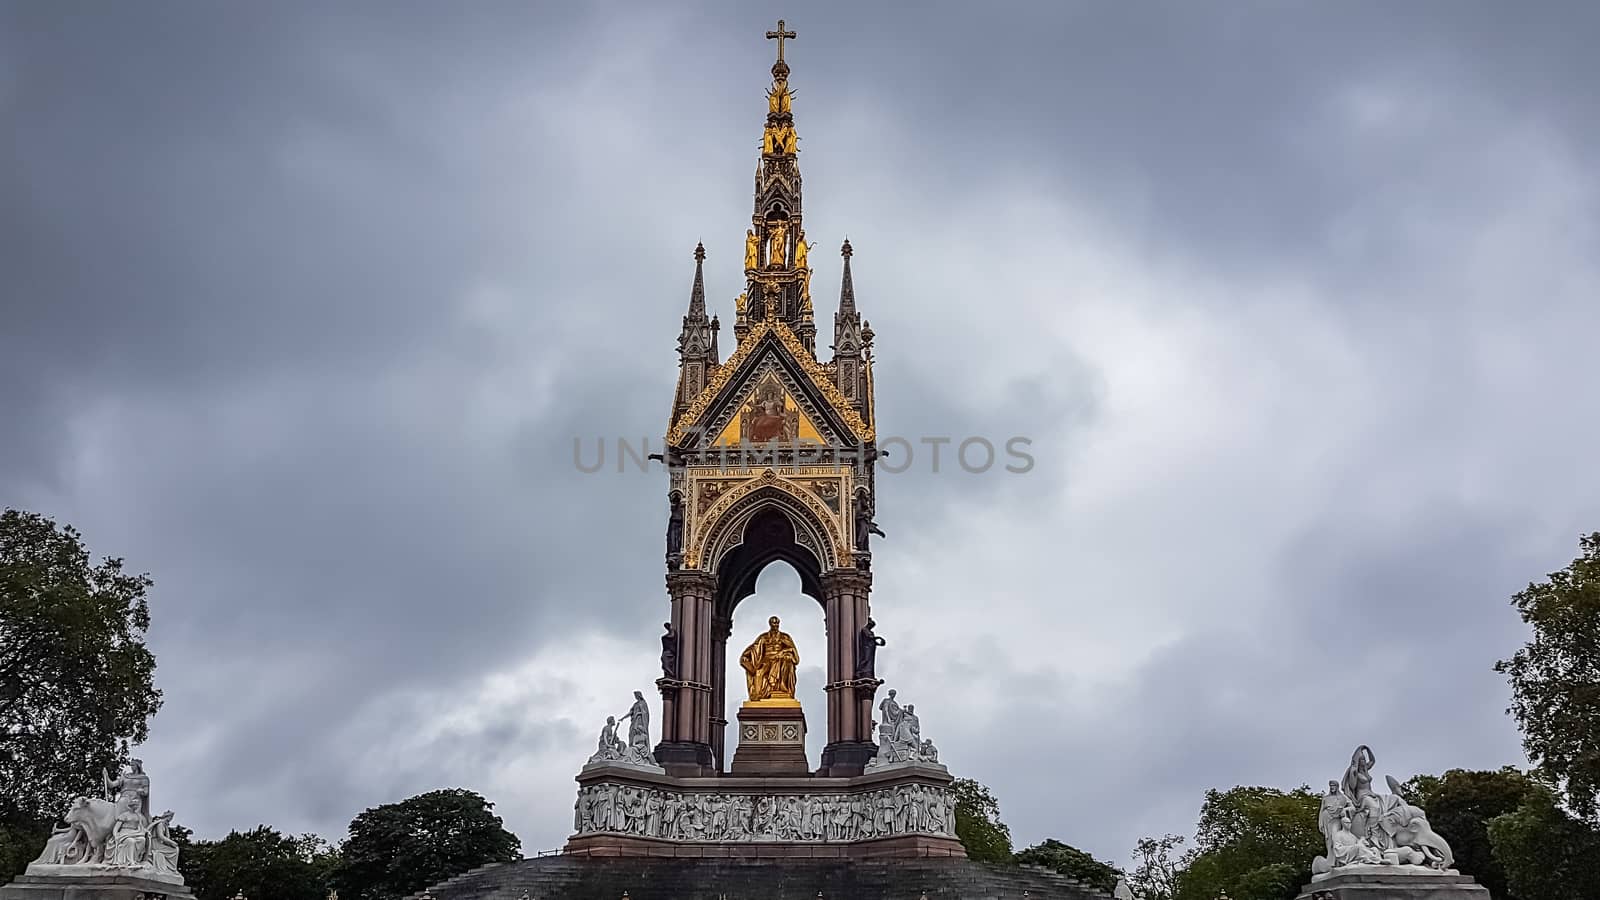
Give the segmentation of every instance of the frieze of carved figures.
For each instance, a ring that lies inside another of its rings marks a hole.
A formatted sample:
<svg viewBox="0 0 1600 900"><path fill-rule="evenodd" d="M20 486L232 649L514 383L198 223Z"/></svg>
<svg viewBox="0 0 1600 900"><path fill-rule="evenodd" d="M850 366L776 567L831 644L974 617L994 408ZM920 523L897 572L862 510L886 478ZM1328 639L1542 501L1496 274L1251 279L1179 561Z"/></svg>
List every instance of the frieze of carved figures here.
<svg viewBox="0 0 1600 900"><path fill-rule="evenodd" d="M953 799L947 787L908 783L876 791L847 794L802 794L690 793L636 785L601 783L581 787L575 809L575 829L578 834L609 833L683 841L749 842L772 841L801 842L840 842L909 834L955 837Z"/></svg>
<svg viewBox="0 0 1600 900"><path fill-rule="evenodd" d="M177 866L178 847L171 833L173 813L168 811L156 816L149 815L149 780L139 760L133 760L130 770L113 779L105 775L106 794L104 798L77 797L62 818L63 824L54 829L39 857L28 866L28 875L96 876L125 871L152 880L183 885Z"/></svg>
<svg viewBox="0 0 1600 900"><path fill-rule="evenodd" d="M1377 794L1372 788L1371 768L1376 762L1371 750L1364 745L1357 748L1342 781L1330 781L1319 811L1318 824L1325 838L1326 855L1316 857L1312 862L1313 882L1342 872L1362 871L1372 867L1387 873L1452 873L1453 854L1447 842L1431 828L1423 811L1400 796L1400 785L1391 775L1387 779L1391 794Z"/></svg>
<svg viewBox="0 0 1600 900"><path fill-rule="evenodd" d="M899 705L896 692L892 688L878 706L882 717L878 727L878 751L865 767L869 771L883 766L901 764L939 764L938 751L932 740L921 737L920 721L913 704Z"/></svg>

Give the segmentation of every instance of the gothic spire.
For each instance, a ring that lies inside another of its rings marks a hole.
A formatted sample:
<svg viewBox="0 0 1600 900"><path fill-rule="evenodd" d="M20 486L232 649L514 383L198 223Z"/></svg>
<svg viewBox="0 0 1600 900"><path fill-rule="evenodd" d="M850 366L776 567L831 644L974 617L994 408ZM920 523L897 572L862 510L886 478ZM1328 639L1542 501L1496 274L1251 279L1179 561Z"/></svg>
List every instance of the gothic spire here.
<svg viewBox="0 0 1600 900"><path fill-rule="evenodd" d="M854 291L850 263L853 252L850 242L846 238L841 249L841 255L843 259L843 270L840 294L839 313L843 315L850 315L856 312Z"/></svg>
<svg viewBox="0 0 1600 900"><path fill-rule="evenodd" d="M777 29L765 35L778 42L778 57L771 70L773 82L767 92L767 109L756 176L751 226L746 235L745 268L748 285L736 334L743 336L753 324L768 320L781 321L792 329L810 353L815 353L815 327L809 289L810 280L809 243L803 231L801 181L797 160L798 140L792 108L793 95L787 81L791 70L784 57L785 41L797 37L780 19Z"/></svg>
<svg viewBox="0 0 1600 900"><path fill-rule="evenodd" d="M688 311L683 318L678 347L680 358L680 382L673 413L674 419L687 403L704 388L709 370L719 364L716 333L720 323L707 317L704 286L703 265L706 254L703 243L698 243L694 252L696 265Z"/></svg>
<svg viewBox="0 0 1600 900"><path fill-rule="evenodd" d="M691 295L688 315L686 319L704 320L706 316L706 310L703 277L703 263L706 255L703 243L697 243L694 253L696 266Z"/></svg>

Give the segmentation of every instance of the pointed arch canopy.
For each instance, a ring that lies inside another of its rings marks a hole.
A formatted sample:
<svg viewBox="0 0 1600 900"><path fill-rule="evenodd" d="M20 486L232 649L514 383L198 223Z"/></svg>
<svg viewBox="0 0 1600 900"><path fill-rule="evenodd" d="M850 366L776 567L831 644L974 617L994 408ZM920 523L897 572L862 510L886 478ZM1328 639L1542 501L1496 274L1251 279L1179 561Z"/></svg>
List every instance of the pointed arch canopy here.
<svg viewBox="0 0 1600 900"><path fill-rule="evenodd" d="M729 617L739 601L753 593L756 576L768 563L780 559L790 564L800 575L804 592L822 602L821 575L849 562L841 550L835 528L814 496L768 470L753 488L733 498L721 509L712 509L713 517L707 524L701 555L702 569L717 578L717 615Z"/></svg>

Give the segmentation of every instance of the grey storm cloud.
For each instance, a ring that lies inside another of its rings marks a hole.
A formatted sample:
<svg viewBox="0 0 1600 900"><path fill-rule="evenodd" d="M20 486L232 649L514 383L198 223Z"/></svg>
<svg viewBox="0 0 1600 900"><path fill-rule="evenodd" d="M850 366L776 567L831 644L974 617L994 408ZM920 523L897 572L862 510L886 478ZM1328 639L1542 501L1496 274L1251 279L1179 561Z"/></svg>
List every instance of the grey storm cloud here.
<svg viewBox="0 0 1600 900"><path fill-rule="evenodd" d="M824 335L839 271L830 249L849 235L859 304L877 332L880 432L912 441L909 472L883 477L874 601L890 684L911 685L952 770L992 785L1020 842L1052 836L1120 861L1140 835L1191 829L1203 790L1241 783L1318 784L1363 740L1394 774L1521 762L1494 662L1522 640L1508 595L1571 557L1575 535L1596 527L1600 490L1585 474L1600 435L1589 353L1600 323L1597 235L1595 7L1585 4L1338 4L772 5L88 4L0 5L0 416L0 502L56 515L155 580L152 639L167 700L143 754L179 817L207 836L260 823L336 836L362 807L455 783L487 792L530 850L558 845L593 725L652 674L662 590L663 473L576 470L572 443L661 441L696 240L706 241L709 300L729 320L772 48L760 35L781 15L801 34L789 52ZM1027 475L932 473L923 437L1029 437L1037 465ZM789 579L752 599L803 614Z"/></svg>

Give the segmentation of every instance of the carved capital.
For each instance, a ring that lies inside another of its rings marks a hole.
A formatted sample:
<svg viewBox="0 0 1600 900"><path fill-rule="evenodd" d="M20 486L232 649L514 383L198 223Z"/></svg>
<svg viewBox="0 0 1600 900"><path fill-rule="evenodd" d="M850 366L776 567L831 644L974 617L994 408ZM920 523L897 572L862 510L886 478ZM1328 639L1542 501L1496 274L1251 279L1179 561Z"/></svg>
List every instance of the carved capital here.
<svg viewBox="0 0 1600 900"><path fill-rule="evenodd" d="M829 571L821 576L822 587L829 596L847 593L864 596L870 589L873 576L868 572L852 568L841 568Z"/></svg>
<svg viewBox="0 0 1600 900"><path fill-rule="evenodd" d="M715 577L707 573L687 570L669 572L665 579L668 592L674 598L710 598L715 586Z"/></svg>

